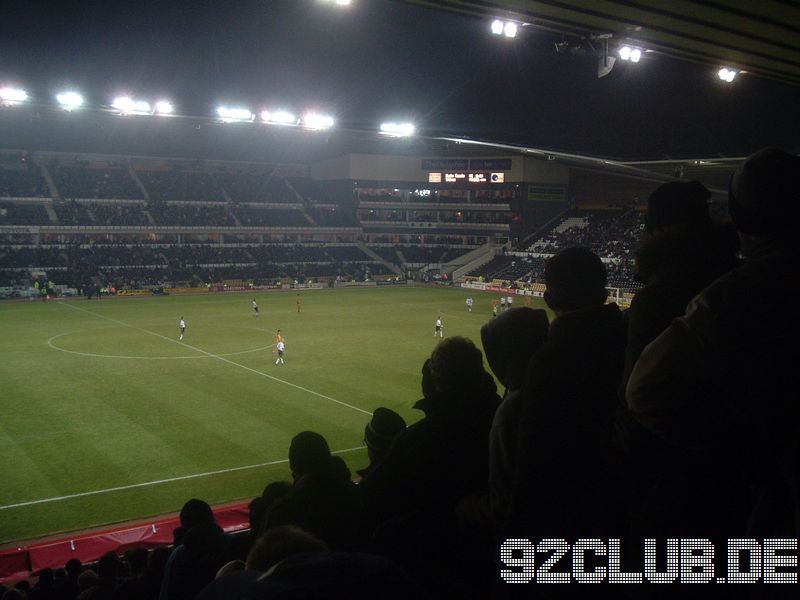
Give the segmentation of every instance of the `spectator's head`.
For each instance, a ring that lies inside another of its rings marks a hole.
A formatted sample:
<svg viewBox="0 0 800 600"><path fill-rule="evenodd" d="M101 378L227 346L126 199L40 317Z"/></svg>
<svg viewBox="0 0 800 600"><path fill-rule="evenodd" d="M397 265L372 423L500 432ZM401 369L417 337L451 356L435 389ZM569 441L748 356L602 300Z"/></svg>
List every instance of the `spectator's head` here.
<svg viewBox="0 0 800 600"><path fill-rule="evenodd" d="M503 385L510 389L516 389L521 387L528 362L530 358L546 340L549 324L545 310L525 307L518 307L506 311L486 323L481 329L481 339L489 366Z"/></svg>
<svg viewBox="0 0 800 600"><path fill-rule="evenodd" d="M306 475L323 471L330 465L331 453L327 441L320 434L309 431L305 431L296 435L291 442L289 452L289 463L295 481Z"/></svg>
<svg viewBox="0 0 800 600"><path fill-rule="evenodd" d="M470 397L483 386L485 371L483 367L482 353L469 339L459 336L455 336L442 340L432 352L429 365L431 379L437 398L443 400L457 400L461 398Z"/></svg>
<svg viewBox="0 0 800 600"><path fill-rule="evenodd" d="M319 553L328 551L327 545L321 540L315 537L298 527L289 525L272 528L257 539L247 556L246 569L265 572L284 559L297 554Z"/></svg>
<svg viewBox="0 0 800 600"><path fill-rule="evenodd" d="M598 256L586 248L574 247L564 249L548 260L545 269L546 290L544 296L547 305L558 314L594 306L601 306L607 298L607 275L605 266Z"/></svg>
<svg viewBox="0 0 800 600"><path fill-rule="evenodd" d="M711 226L708 204L711 194L708 189L698 181L685 182L681 181L673 181L660 186L649 196L645 217L645 225L648 232L652 234L664 229L677 226L685 226L701 228Z"/></svg>
<svg viewBox="0 0 800 600"><path fill-rule="evenodd" d="M366 425L364 437L370 459L373 464L377 464L383 460L387 454L394 440L406 427L406 422L399 414L392 410L384 407L379 407L374 412L372 418Z"/></svg>
<svg viewBox="0 0 800 600"><path fill-rule="evenodd" d="M191 499L184 504L180 512L180 522L182 527L187 530L197 525L215 522L213 512L209 504L204 501L197 499Z"/></svg>
<svg viewBox="0 0 800 600"><path fill-rule="evenodd" d="M37 584L38 587L47 588L47 589L52 588L54 580L54 573L52 569L46 568L40 572Z"/></svg>
<svg viewBox="0 0 800 600"><path fill-rule="evenodd" d="M100 583L112 586L115 584L119 572L120 564L119 558L115 552L109 551L102 556L98 562L97 567L97 572Z"/></svg>
<svg viewBox="0 0 800 600"><path fill-rule="evenodd" d="M80 560L76 558L72 558L67 561L65 565L66 572L70 578L76 580L80 574L82 569L82 564Z"/></svg>
<svg viewBox="0 0 800 600"><path fill-rule="evenodd" d="M98 575L94 570L88 569L81 572L77 579L78 589L82 591L86 590L96 585L98 581Z"/></svg>
<svg viewBox="0 0 800 600"><path fill-rule="evenodd" d="M729 212L739 231L748 236L759 237L780 232L787 232L797 228L800 200L800 157L776 148L765 148L753 154L740 164L731 178L729 190Z"/></svg>
<svg viewBox="0 0 800 600"><path fill-rule="evenodd" d="M249 505L249 514L251 534L254 535L260 531L264 517L269 509L274 503L287 495L292 490L292 486L289 482L279 481L277 482L272 482L266 486L261 496L252 500Z"/></svg>

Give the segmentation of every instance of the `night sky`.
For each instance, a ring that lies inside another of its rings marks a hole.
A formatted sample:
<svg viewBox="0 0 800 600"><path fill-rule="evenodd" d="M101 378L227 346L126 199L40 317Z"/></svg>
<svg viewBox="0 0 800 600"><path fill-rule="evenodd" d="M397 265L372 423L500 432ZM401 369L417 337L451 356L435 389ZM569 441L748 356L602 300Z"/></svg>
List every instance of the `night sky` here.
<svg viewBox="0 0 800 600"><path fill-rule="evenodd" d="M50 102L55 92L68 87L80 90L91 104L108 104L113 96L124 92L154 100L163 97L171 99L180 113L211 116L217 104L245 103L255 111L280 104L299 113L312 108L332 113L341 126L375 128L383 120L412 118L422 133L445 133L618 158L675 158L743 155L765 145L777 145L800 152L800 88L746 76L726 87L709 68L649 54L638 65L618 63L607 78L596 79L596 57L555 53L557 36L525 28L514 41L491 36L485 21L385 0L356 0L344 9L316 0L202 0L186 1L48 2L4 0L0 32L0 84L16 84L29 90L38 101Z"/></svg>

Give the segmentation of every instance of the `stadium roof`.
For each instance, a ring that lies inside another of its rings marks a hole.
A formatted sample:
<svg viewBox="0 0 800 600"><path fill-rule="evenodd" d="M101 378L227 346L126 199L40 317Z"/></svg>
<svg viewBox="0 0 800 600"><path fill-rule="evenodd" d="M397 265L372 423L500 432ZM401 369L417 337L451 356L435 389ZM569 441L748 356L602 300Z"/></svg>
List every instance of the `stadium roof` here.
<svg viewBox="0 0 800 600"><path fill-rule="evenodd" d="M725 66L734 67L756 76L800 86L800 3L779 0L625 0L494 0L397 0L417 5L484 18L507 18L530 26L588 39L610 34L615 41L640 46L654 52L689 61L717 67Z"/></svg>

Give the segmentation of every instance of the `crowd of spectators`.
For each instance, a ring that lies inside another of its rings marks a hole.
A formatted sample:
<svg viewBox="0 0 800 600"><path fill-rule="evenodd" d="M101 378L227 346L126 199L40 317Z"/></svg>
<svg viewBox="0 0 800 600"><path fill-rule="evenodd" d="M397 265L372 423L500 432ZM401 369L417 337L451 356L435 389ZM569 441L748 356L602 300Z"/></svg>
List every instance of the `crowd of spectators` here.
<svg viewBox="0 0 800 600"><path fill-rule="evenodd" d="M231 215L228 207L224 205L207 205L200 203L194 203L170 204L163 203L159 204L150 204L148 210L157 225L176 226L236 226L236 221Z"/></svg>
<svg viewBox="0 0 800 600"><path fill-rule="evenodd" d="M62 203L56 202L53 206L60 224L73 226L148 226L150 223L144 211L143 206L134 206L117 203L113 204L85 203L80 203L74 200L70 200Z"/></svg>
<svg viewBox="0 0 800 600"><path fill-rule="evenodd" d="M225 198L213 175L202 171L187 171L174 169L166 171L137 171L137 175L149 193L151 201L156 202L179 201L206 202L224 202Z"/></svg>
<svg viewBox="0 0 800 600"><path fill-rule="evenodd" d="M49 217L45 208L42 204L10 202L0 202L0 225L44 225L50 223Z"/></svg>
<svg viewBox="0 0 800 600"><path fill-rule="evenodd" d="M64 199L143 199L143 194L128 172L126 168L116 166L103 168L84 165L82 166L56 166L53 172L56 186Z"/></svg>
<svg viewBox="0 0 800 600"><path fill-rule="evenodd" d="M643 229L642 214L635 210L601 210L591 211L573 210L564 216L562 223L568 219L579 221L578 225L562 229L556 224L530 247L537 252L551 254L562 248L574 245L586 246L602 257L632 257L633 251L641 236Z"/></svg>
<svg viewBox="0 0 800 600"><path fill-rule="evenodd" d="M50 193L46 182L40 172L38 167L27 162L15 165L0 167L0 197L49 197Z"/></svg>
<svg viewBox="0 0 800 600"><path fill-rule="evenodd" d="M296 203L300 201L294 193L287 186L282 178L266 174L230 173L225 173L217 176L219 183L225 190L233 201L239 203Z"/></svg>
<svg viewBox="0 0 800 600"><path fill-rule="evenodd" d="M358 227L359 224L356 218L354 218L353 213L334 206L327 207L313 207L309 209L309 213L317 224L324 227Z"/></svg>
<svg viewBox="0 0 800 600"><path fill-rule="evenodd" d="M307 227L311 226L310 222L306 219L301 211L293 209L263 209L240 206L238 206L233 210L242 226L263 227Z"/></svg>

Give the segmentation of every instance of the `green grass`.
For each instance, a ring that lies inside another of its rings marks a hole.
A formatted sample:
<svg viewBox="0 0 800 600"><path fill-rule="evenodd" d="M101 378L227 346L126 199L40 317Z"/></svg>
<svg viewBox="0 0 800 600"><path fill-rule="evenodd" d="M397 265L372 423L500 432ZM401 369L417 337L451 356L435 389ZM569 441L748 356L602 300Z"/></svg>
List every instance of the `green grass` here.
<svg viewBox="0 0 800 600"><path fill-rule="evenodd" d="M392 407L411 422L422 416L411 407L420 396L420 368L435 345L433 323L441 311L446 336L464 335L479 343L479 328L490 316L490 295L476 292L473 313L465 311L466 290L417 287L304 291L301 315L295 312L294 293L270 292L256 294L262 315L254 319L250 306L251 295L237 294L18 303L0 304L0 395L3 407L0 434L3 476L0 488L0 544L177 511L188 498L199 497L213 504L255 497L269 481L289 477L289 469L285 461L292 436L307 428L323 434L334 451L363 447L363 431L370 412L380 406ZM286 340L286 365L276 366L271 350L275 328L281 328ZM352 469L365 465L366 451L359 449L341 453ZM182 315L188 323L184 342L178 342L177 322Z"/></svg>

